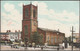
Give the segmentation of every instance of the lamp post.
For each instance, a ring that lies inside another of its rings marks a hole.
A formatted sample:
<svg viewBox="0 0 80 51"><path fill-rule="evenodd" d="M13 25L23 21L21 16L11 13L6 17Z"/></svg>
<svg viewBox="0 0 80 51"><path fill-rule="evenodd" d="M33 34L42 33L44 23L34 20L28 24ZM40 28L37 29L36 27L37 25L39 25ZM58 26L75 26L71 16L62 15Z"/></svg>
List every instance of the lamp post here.
<svg viewBox="0 0 80 51"><path fill-rule="evenodd" d="M58 46L59 44L59 32L57 33L58 37Z"/></svg>
<svg viewBox="0 0 80 51"><path fill-rule="evenodd" d="M80 42L80 14L79 15L79 44ZM80 9L79 12L80 13ZM79 50L80 51L80 47ZM79 0L79 2L80 2L80 1ZM80 6L80 3L79 4ZM79 6L79 8L80 8L80 7Z"/></svg>
<svg viewBox="0 0 80 51"><path fill-rule="evenodd" d="M1 32L1 16L0 18L0 34ZM0 3L1 3L1 2L0 1ZM1 10L0 9L0 11L1 11Z"/></svg>
<svg viewBox="0 0 80 51"><path fill-rule="evenodd" d="M0 33L1 33L1 16L0 16ZM0 35L0 42L1 42L1 35ZM0 9L1 12L1 9ZM0 49L1 49L1 46ZM2 15L0 14L0 15ZM1 45L1 43L0 44ZM1 2L0 2L1 3Z"/></svg>
<svg viewBox="0 0 80 51"><path fill-rule="evenodd" d="M59 51L59 32L57 33L58 37L58 46L57 51Z"/></svg>
<svg viewBox="0 0 80 51"><path fill-rule="evenodd" d="M73 25L72 27L72 31L71 29L72 35L72 51L73 51L73 34L74 30L73 29Z"/></svg>

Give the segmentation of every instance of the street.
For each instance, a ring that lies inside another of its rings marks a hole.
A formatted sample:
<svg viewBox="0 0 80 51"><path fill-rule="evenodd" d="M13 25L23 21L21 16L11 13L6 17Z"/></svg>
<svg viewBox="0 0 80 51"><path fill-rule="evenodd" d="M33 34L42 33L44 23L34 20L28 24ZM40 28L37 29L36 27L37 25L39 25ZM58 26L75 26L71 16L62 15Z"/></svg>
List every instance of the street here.
<svg viewBox="0 0 80 51"><path fill-rule="evenodd" d="M25 50L25 47L13 48L10 47L12 46L5 45L1 45L1 50L19 50L19 51L21 50ZM38 51L42 51L41 48L28 47L27 46L27 50L32 51L32 50L35 51L33 50ZM46 50L44 51L49 51L47 50L52 51L58 51L57 49L49 48L43 48L43 51ZM69 48L65 48L64 50L63 49L59 49L59 51L67 51L71 51L71 50L70 46ZM79 49L78 48L74 48L74 51L79 51Z"/></svg>

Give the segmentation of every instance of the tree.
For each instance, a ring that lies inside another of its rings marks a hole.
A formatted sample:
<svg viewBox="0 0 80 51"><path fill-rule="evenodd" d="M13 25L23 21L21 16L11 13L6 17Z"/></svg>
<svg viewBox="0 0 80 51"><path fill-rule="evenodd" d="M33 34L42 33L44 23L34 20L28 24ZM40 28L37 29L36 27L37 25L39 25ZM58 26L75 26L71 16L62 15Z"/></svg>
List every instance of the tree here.
<svg viewBox="0 0 80 51"><path fill-rule="evenodd" d="M38 44L42 43L43 36L38 33L39 32L34 32L31 36L31 38L30 38L32 42L36 43L34 44Z"/></svg>
<svg viewBox="0 0 80 51"><path fill-rule="evenodd" d="M71 45L72 41L71 37L72 38L70 35L68 38L67 36L65 40L70 44L68 45Z"/></svg>
<svg viewBox="0 0 80 51"><path fill-rule="evenodd" d="M71 35L69 38L69 42L71 42Z"/></svg>
<svg viewBox="0 0 80 51"><path fill-rule="evenodd" d="M43 43L43 35L41 33L39 43L41 46Z"/></svg>

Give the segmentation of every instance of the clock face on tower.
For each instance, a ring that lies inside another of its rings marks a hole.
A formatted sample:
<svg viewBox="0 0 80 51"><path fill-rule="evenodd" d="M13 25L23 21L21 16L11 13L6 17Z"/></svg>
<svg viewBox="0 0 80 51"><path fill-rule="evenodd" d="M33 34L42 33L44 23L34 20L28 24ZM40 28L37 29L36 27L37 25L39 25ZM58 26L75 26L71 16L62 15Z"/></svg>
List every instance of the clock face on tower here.
<svg viewBox="0 0 80 51"><path fill-rule="evenodd" d="M25 12L25 17L28 17L28 9L26 7Z"/></svg>
<svg viewBox="0 0 80 51"><path fill-rule="evenodd" d="M37 24L35 20L34 22L34 26L37 26Z"/></svg>

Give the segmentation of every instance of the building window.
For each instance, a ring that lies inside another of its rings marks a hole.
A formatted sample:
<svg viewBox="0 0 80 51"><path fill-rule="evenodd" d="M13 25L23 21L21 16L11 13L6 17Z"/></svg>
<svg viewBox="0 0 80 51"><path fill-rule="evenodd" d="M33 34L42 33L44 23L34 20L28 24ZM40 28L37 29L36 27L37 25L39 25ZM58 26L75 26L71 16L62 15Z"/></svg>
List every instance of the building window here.
<svg viewBox="0 0 80 51"><path fill-rule="evenodd" d="M11 39L14 39L13 35L12 37L11 35Z"/></svg>
<svg viewBox="0 0 80 51"><path fill-rule="evenodd" d="M53 43L53 37L51 37L51 43Z"/></svg>
<svg viewBox="0 0 80 51"><path fill-rule="evenodd" d="M49 35L48 37L48 42L49 40Z"/></svg>
<svg viewBox="0 0 80 51"><path fill-rule="evenodd" d="M28 17L28 9L26 7L25 12L25 17Z"/></svg>
<svg viewBox="0 0 80 51"><path fill-rule="evenodd" d="M34 22L34 26L37 26L37 22L35 20Z"/></svg>
<svg viewBox="0 0 80 51"><path fill-rule="evenodd" d="M36 11L35 13L35 8L33 11L33 17L35 17Z"/></svg>
<svg viewBox="0 0 80 51"><path fill-rule="evenodd" d="M26 24L24 27L25 31L24 29L25 35L28 35L28 26Z"/></svg>
<svg viewBox="0 0 80 51"><path fill-rule="evenodd" d="M55 36L55 44L57 42L57 38Z"/></svg>
<svg viewBox="0 0 80 51"><path fill-rule="evenodd" d="M34 22L34 26L36 26L36 22Z"/></svg>
<svg viewBox="0 0 80 51"><path fill-rule="evenodd" d="M59 42L62 42L62 37L60 37L61 41Z"/></svg>
<svg viewBox="0 0 80 51"><path fill-rule="evenodd" d="M58 42L62 41L61 40L61 37L58 37Z"/></svg>
<svg viewBox="0 0 80 51"><path fill-rule="evenodd" d="M15 37L16 39L18 38L16 37Z"/></svg>

